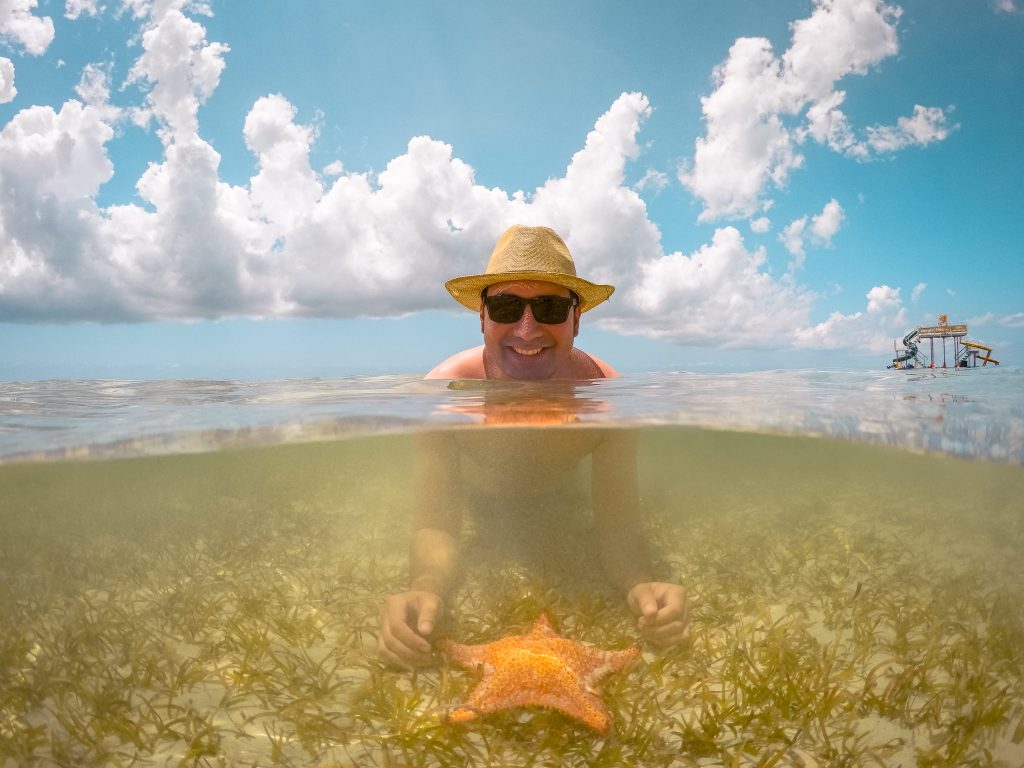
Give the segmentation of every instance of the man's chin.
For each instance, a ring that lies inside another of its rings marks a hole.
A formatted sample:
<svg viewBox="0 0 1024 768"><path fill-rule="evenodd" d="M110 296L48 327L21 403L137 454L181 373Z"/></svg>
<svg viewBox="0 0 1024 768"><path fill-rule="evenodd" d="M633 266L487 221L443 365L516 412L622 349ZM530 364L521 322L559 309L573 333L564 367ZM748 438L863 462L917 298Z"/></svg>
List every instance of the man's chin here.
<svg viewBox="0 0 1024 768"><path fill-rule="evenodd" d="M553 363L553 351L548 347L533 355L526 355L518 353L513 348L507 347L502 350L501 358L503 371L509 378L521 380L544 380L552 377L555 371L555 367Z"/></svg>

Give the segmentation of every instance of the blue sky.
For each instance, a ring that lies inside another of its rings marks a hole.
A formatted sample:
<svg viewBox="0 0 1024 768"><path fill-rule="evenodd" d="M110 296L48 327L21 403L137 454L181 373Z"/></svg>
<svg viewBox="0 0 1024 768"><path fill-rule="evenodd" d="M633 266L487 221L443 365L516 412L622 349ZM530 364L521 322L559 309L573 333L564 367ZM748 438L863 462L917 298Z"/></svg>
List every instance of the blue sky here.
<svg viewBox="0 0 1024 768"><path fill-rule="evenodd" d="M7 0L0 4L0 378L93 377L262 377L423 372L448 354L479 342L479 322L443 292L445 278L481 271L497 235L510 223L547 224L564 234L582 275L618 286L614 299L585 316L579 344L624 370L722 370L823 366L884 367L894 338L945 313L1014 365L1024 349L1024 161L1020 145L1024 106L1024 15L1017 0L906 1L842 0L679 2L194 2L175 0Z"/></svg>

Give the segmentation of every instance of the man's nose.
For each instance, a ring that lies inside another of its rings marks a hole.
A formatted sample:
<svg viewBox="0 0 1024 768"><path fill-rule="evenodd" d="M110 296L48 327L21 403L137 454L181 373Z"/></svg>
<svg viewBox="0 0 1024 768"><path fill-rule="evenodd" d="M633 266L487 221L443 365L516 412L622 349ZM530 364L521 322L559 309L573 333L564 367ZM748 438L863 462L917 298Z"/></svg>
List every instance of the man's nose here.
<svg viewBox="0 0 1024 768"><path fill-rule="evenodd" d="M538 323L534 317L531 305L526 305L522 316L516 324L515 331L516 336L523 339L529 339L536 338L543 335Z"/></svg>

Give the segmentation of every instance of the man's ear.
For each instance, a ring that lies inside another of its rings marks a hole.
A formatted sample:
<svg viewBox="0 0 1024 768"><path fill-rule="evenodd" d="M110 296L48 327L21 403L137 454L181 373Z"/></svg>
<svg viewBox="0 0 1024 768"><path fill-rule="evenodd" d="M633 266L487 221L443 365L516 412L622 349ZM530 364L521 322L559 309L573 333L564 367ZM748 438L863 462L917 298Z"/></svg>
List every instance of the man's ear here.
<svg viewBox="0 0 1024 768"><path fill-rule="evenodd" d="M574 338L578 336L579 330L580 321L581 313L582 312L581 307L577 304L574 308L574 330L573 334Z"/></svg>

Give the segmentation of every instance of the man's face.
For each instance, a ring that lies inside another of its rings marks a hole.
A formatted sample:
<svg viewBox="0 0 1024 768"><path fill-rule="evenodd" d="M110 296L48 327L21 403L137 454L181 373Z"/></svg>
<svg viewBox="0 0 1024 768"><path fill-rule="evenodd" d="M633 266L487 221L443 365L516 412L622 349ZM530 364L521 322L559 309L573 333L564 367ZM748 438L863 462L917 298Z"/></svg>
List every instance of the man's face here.
<svg viewBox="0 0 1024 768"><path fill-rule="evenodd" d="M532 307L526 306L520 321L513 323L497 323L491 319L485 306L481 310L481 326L484 338L484 363L488 378L535 380L571 377L571 356L574 338L578 333L581 308L577 305L572 308L565 322L558 324L539 324L533 316ZM526 299L544 296L571 297L569 289L547 282L530 280L499 283L490 287L487 296L512 295Z"/></svg>

